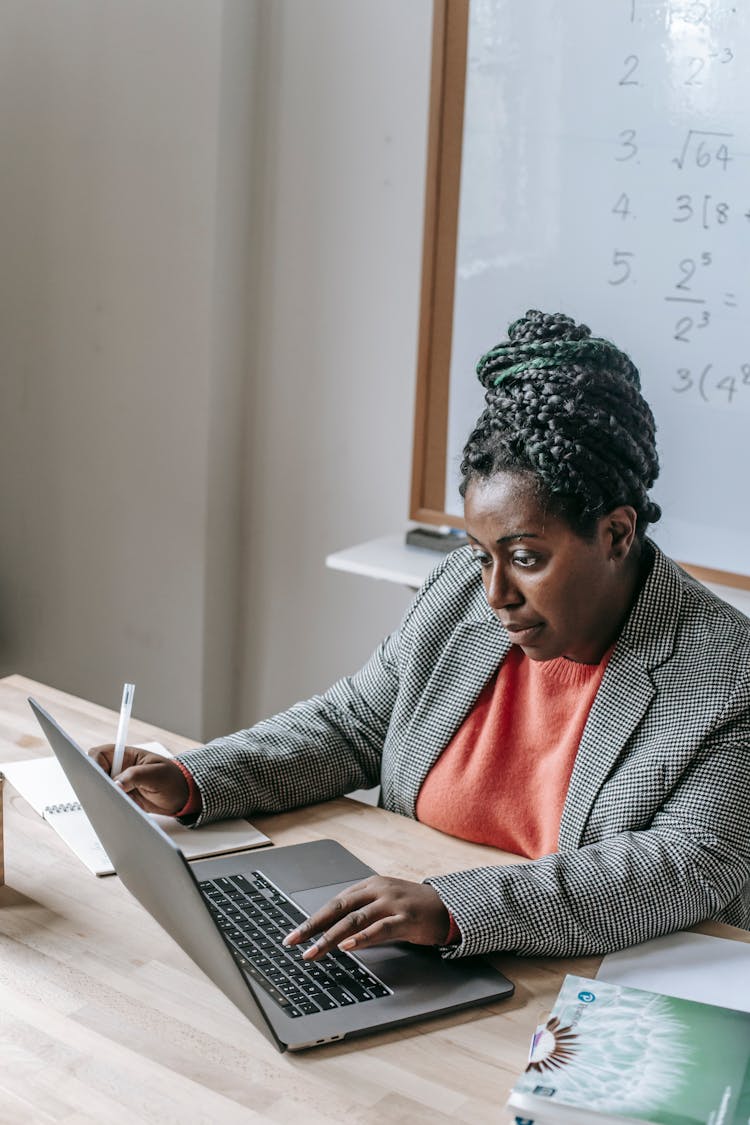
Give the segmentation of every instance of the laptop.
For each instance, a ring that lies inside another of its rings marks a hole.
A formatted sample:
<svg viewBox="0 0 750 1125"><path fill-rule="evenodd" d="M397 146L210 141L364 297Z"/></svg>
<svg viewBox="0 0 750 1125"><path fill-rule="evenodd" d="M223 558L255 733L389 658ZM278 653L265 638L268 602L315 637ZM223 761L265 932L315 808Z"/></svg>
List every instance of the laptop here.
<svg viewBox="0 0 750 1125"><path fill-rule="evenodd" d="M28 699L42 729L124 885L210 979L279 1050L300 1050L503 999L513 994L514 985L481 957L444 961L434 948L396 942L348 954L336 949L314 963L300 960L304 946L286 949L280 941L294 927L339 892L375 872L333 839L222 856L188 863L177 846L35 700Z"/></svg>

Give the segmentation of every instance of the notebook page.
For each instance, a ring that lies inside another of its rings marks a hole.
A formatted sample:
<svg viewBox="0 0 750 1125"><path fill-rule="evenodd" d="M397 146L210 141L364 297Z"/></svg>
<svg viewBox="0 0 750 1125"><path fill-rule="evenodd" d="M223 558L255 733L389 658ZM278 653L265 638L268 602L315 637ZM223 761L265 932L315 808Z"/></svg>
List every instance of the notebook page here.
<svg viewBox="0 0 750 1125"><path fill-rule="evenodd" d="M79 804L75 802L49 806L43 811L44 819L49 823L71 850L85 865L90 871L98 876L114 874L114 869L88 818Z"/></svg>
<svg viewBox="0 0 750 1125"><path fill-rule="evenodd" d="M44 817L90 871L98 875L114 874L114 869L86 814L81 808L74 791L56 758L47 757L4 764L2 770L5 777L40 816ZM196 829L187 828L171 817L150 814L152 818L174 841L188 860L243 851L271 844L271 840L245 819L235 818L209 824ZM141 743L139 747L172 758L171 752L158 742Z"/></svg>
<svg viewBox="0 0 750 1125"><path fill-rule="evenodd" d="M47 806L75 803L77 799L73 789L56 758L49 757L11 762L3 764L2 771L6 779L31 806L39 816L43 816Z"/></svg>

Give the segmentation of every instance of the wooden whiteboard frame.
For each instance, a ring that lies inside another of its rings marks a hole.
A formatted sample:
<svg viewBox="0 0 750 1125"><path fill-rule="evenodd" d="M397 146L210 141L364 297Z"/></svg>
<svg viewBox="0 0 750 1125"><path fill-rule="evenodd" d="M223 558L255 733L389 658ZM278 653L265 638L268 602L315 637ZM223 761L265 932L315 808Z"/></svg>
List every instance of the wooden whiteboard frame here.
<svg viewBox="0 0 750 1125"><path fill-rule="evenodd" d="M410 517L420 523L438 525L462 523L445 514L445 480L447 445L449 388L458 218L469 7L469 0L434 0L431 86L418 359Z"/></svg>
<svg viewBox="0 0 750 1125"><path fill-rule="evenodd" d="M422 524L464 527L464 520L446 512L445 492L450 370L453 319L469 14L469 0L434 0L431 83L417 377L410 507L409 517ZM703 582L750 590L750 576L682 563L689 572Z"/></svg>

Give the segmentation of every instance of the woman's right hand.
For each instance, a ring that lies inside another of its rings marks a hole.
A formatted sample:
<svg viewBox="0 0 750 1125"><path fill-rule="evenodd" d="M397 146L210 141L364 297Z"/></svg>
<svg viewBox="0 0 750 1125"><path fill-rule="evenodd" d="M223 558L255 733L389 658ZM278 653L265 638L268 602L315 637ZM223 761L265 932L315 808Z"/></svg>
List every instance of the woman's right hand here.
<svg viewBox="0 0 750 1125"><path fill-rule="evenodd" d="M178 765L173 760L152 752L134 747L125 747L122 770L114 779L142 809L147 812L173 816L186 805L189 793L188 782ZM107 774L111 774L114 745L108 744L92 748L89 753Z"/></svg>

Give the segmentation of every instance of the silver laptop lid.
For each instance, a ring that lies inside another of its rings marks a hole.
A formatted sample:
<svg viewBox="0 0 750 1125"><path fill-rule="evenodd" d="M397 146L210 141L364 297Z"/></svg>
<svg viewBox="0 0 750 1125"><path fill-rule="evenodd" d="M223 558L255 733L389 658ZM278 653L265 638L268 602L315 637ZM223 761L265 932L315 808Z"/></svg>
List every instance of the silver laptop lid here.
<svg viewBox="0 0 750 1125"><path fill-rule="evenodd" d="M245 979L227 945L211 918L194 875L178 847L70 737L34 699L28 700L42 729L124 885L154 918L248 1019L280 1048L284 1047L254 996L252 985Z"/></svg>

